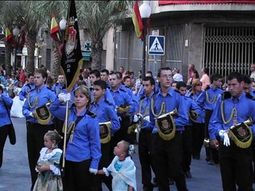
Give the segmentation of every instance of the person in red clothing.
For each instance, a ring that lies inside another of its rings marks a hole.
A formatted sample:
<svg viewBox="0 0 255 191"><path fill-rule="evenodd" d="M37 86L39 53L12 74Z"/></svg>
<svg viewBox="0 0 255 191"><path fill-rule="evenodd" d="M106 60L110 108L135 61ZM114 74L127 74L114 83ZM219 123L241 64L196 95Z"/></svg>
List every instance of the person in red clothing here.
<svg viewBox="0 0 255 191"><path fill-rule="evenodd" d="M21 68L19 75L19 81L23 82L22 83L23 85L26 81L26 75L24 70L22 69Z"/></svg>

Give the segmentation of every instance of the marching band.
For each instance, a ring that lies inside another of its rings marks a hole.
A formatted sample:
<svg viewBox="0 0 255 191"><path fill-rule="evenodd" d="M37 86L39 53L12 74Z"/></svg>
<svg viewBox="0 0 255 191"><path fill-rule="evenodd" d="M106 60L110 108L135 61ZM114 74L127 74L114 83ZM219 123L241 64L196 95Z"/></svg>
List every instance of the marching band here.
<svg viewBox="0 0 255 191"><path fill-rule="evenodd" d="M222 90L222 77L217 74L211 75L211 83L203 91L199 79L193 79L189 86L180 81L174 83L171 68L166 67L160 69L156 79L152 76L146 76L141 79L140 85L135 92L130 78L123 76L121 72L110 72L104 69L100 79L100 71L94 70L90 72L91 80L87 85L76 85L71 93L66 91L63 75L59 76L58 82L51 88L46 85L47 74L44 69L37 69L34 75L30 74L28 82L22 89L19 95L20 99L25 101L23 108L23 113L26 118L28 155L32 184L31 191L37 177L35 168L43 143L43 136L49 130L56 130L63 135L62 126L67 119L67 141L63 144L67 152L63 156L65 161L63 182L64 190L89 190L98 191L102 190L102 183L106 184L108 190L112 190L112 180L111 176L106 177L98 173L100 169L109 166L114 157L113 153L115 146L123 140L133 144L138 144L138 154L141 166L143 191L152 191L156 185L160 191L169 191L169 179L174 181L178 191L187 191L186 178L192 178L190 166L192 158L199 161L203 142L206 150L206 161L211 165L219 163L223 187L223 191L245 190L252 190L253 175L252 166L254 146L253 137L255 130L254 122L255 118L255 105L254 96L250 78L239 73L231 73L227 78L227 88ZM88 172L81 176L81 169ZM1 98L0 102L5 102L5 98ZM65 102L70 102L68 109ZM84 183L84 179L91 180ZM74 178L80 181L79 185ZM81 81L81 75L77 81ZM67 110L68 116L64 116ZM123 79L128 83L124 84Z"/></svg>

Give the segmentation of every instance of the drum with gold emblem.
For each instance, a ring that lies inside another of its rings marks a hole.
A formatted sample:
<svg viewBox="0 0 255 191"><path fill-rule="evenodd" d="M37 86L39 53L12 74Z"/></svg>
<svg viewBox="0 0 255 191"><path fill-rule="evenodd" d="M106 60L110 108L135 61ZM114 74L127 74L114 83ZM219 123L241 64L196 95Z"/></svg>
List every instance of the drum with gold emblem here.
<svg viewBox="0 0 255 191"><path fill-rule="evenodd" d="M111 122L109 121L107 122L99 123L100 131L100 139L102 144L104 144L108 143L111 139L111 130L110 132L111 126Z"/></svg>
<svg viewBox="0 0 255 191"><path fill-rule="evenodd" d="M51 118L52 117L50 112L46 104L45 105L38 107L35 109L35 116L37 119L39 124L43 125L47 125L50 122Z"/></svg>
<svg viewBox="0 0 255 191"><path fill-rule="evenodd" d="M245 122L234 125L231 127L230 128L228 134L229 132L229 136L238 147L242 148L246 148L250 147L250 146L252 142L253 137L251 128L248 126L252 124L252 121L250 120L245 121Z"/></svg>
<svg viewBox="0 0 255 191"><path fill-rule="evenodd" d="M156 124L158 128L158 131L159 135L163 140L168 141L174 138L176 130L175 124L174 122L173 115L175 115L177 113L175 109L174 111L169 112L161 115L156 118Z"/></svg>
<svg viewBox="0 0 255 191"><path fill-rule="evenodd" d="M196 122L198 118L198 113L194 110L190 110L189 113L189 117L191 121Z"/></svg>

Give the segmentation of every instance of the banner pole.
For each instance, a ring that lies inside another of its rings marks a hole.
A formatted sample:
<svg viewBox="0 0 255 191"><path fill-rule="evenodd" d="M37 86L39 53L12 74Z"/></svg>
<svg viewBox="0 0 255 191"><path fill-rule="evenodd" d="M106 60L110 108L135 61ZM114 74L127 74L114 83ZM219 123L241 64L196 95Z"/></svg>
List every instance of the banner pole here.
<svg viewBox="0 0 255 191"><path fill-rule="evenodd" d="M68 111L69 101L67 101L66 104L65 120L64 125L64 135L63 150L63 156L62 161L63 159L62 164L62 171L64 170L65 166L65 158L66 152L67 136L67 132L68 116Z"/></svg>

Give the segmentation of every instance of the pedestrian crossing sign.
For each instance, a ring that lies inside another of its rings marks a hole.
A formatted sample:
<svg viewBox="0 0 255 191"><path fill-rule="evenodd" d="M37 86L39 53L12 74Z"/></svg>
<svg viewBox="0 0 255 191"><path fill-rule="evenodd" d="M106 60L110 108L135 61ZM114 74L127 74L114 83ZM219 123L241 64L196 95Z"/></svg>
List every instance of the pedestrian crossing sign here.
<svg viewBox="0 0 255 191"><path fill-rule="evenodd" d="M149 35L149 43L148 41L149 47L148 54L151 55L164 55L165 53L165 36L155 35Z"/></svg>

